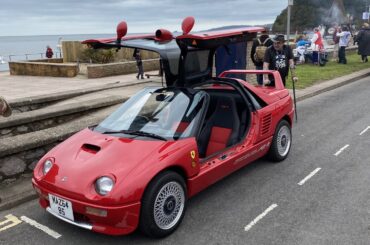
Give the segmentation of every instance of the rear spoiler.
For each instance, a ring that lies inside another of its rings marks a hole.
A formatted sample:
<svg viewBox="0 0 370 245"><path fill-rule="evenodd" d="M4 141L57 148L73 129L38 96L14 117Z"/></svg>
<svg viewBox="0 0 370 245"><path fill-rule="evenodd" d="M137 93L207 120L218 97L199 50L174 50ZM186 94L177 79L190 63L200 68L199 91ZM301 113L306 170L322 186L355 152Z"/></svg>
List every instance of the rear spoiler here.
<svg viewBox="0 0 370 245"><path fill-rule="evenodd" d="M234 74L257 74L255 75L262 74L262 75L265 74L271 75L274 77L275 85L275 89L280 90L286 89L282 81L281 76L279 72L275 70L229 70L223 72L218 76L221 78L226 78L227 75Z"/></svg>

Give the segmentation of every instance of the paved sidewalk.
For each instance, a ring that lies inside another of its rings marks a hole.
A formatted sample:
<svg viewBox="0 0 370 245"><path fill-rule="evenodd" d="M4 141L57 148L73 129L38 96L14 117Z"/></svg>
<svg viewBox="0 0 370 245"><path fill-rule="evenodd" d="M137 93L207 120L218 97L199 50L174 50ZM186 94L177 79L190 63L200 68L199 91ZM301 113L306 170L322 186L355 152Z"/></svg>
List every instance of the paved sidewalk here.
<svg viewBox="0 0 370 245"><path fill-rule="evenodd" d="M140 82L147 82L153 80L160 81L160 78L155 77L153 78L136 80L136 74L123 75L92 79L88 79L84 76L78 76L73 78L53 77L29 76L13 76L9 75L9 72L0 72L0 95L5 97L10 102L24 98L64 92L81 89L87 89L105 85L123 84L130 84ZM156 74L156 70L149 73L152 74Z"/></svg>
<svg viewBox="0 0 370 245"><path fill-rule="evenodd" d="M134 74L95 79L88 79L80 77L74 78L54 78L19 76L11 76L4 73L0 73L0 88L1 94L10 100L14 100L24 97L42 95L46 93L54 93L77 89L89 88L106 84L109 84L117 82L130 84L137 81ZM0 210L6 210L26 201L36 198L36 195L32 188L31 181L30 182L31 174L19 180L18 180L10 185L0 185ZM299 101L336 88L365 77L370 75L370 68L331 80L317 84L305 89L297 90L296 93L297 100Z"/></svg>

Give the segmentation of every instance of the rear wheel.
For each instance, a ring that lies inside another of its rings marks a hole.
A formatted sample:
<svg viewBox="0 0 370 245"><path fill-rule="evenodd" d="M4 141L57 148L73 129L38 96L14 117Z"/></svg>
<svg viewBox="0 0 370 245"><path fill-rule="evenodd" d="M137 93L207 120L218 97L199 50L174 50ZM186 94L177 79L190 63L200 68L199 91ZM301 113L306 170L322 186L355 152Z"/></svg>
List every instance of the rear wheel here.
<svg viewBox="0 0 370 245"><path fill-rule="evenodd" d="M140 230L148 236L160 238L168 235L175 231L181 222L186 210L186 186L183 178L178 174L172 171L169 171L161 173L152 180L144 194L142 201L140 220Z"/></svg>
<svg viewBox="0 0 370 245"><path fill-rule="evenodd" d="M278 162L284 160L288 155L290 151L292 139L291 130L290 124L285 120L281 120L276 128L274 136L268 154L268 158L273 161Z"/></svg>

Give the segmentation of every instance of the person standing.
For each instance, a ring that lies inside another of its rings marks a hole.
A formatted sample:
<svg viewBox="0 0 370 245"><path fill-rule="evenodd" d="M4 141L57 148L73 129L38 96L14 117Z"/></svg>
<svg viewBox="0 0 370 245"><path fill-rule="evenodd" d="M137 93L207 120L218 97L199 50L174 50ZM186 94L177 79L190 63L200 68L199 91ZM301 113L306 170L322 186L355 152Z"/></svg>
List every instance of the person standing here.
<svg viewBox="0 0 370 245"><path fill-rule="evenodd" d="M252 46L250 56L256 68L256 70L263 70L263 66L264 56L267 48L271 46L273 43L268 34L266 30L261 33L260 37L255 39ZM257 76L257 81L258 85L263 85L263 77L260 73Z"/></svg>
<svg viewBox="0 0 370 245"><path fill-rule="evenodd" d="M49 45L48 45L46 50L46 54L45 54L47 58L52 58L53 56L53 51Z"/></svg>
<svg viewBox="0 0 370 245"><path fill-rule="evenodd" d="M303 35L301 35L297 38L296 47L297 47L296 49L298 56L298 60L299 64L301 64L305 63L305 58L307 51L307 46L311 44L311 42L306 40L305 40Z"/></svg>
<svg viewBox="0 0 370 245"><path fill-rule="evenodd" d="M332 35L334 45L333 49L332 60L333 61L337 62L338 61L338 57L339 41L339 37L336 35L339 29L338 23L337 25L335 22L333 29L334 27L333 37Z"/></svg>
<svg viewBox="0 0 370 245"><path fill-rule="evenodd" d="M263 68L265 70L276 70L280 73L284 86L286 85L286 78L289 72L290 67L292 77L294 82L299 81L295 73L294 57L291 49L288 45L284 45L285 41L284 35L278 34L272 39L273 45L269 47L266 51L264 59ZM274 87L275 83L270 75L264 74L264 84Z"/></svg>
<svg viewBox="0 0 370 245"><path fill-rule="evenodd" d="M345 50L349 43L350 42L351 34L346 26L344 26L337 34L338 37L340 37L339 42L339 46L338 59L339 57L338 63L345 64L347 64L347 62Z"/></svg>
<svg viewBox="0 0 370 245"><path fill-rule="evenodd" d="M144 80L144 75L143 66L140 50L135 48L133 57L135 58L138 70L138 73L136 77L138 80L140 76L142 80L143 78Z"/></svg>
<svg viewBox="0 0 370 245"><path fill-rule="evenodd" d="M46 45L46 53L45 54L48 59L53 58L54 52L53 54L53 50L50 48L49 44L47 47Z"/></svg>
<svg viewBox="0 0 370 245"><path fill-rule="evenodd" d="M9 117L12 113L11 107L9 105L5 99L1 96L0 97L0 115L5 117Z"/></svg>
<svg viewBox="0 0 370 245"><path fill-rule="evenodd" d="M312 54L312 62L315 64L319 64L319 53L324 47L322 37L320 31L321 30L317 27L315 28L314 29L314 34L311 40Z"/></svg>
<svg viewBox="0 0 370 245"><path fill-rule="evenodd" d="M369 56L370 54L370 30L369 25L368 23L364 23L361 30L358 33L355 41L357 42L358 46L358 54L361 55L362 62L368 62L368 60L367 56Z"/></svg>

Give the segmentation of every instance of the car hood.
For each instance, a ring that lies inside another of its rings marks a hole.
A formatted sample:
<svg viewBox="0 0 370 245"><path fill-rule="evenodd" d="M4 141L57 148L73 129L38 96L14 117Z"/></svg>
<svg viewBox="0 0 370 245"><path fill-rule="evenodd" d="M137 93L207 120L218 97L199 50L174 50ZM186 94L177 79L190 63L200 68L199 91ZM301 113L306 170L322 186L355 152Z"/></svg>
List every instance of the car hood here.
<svg viewBox="0 0 370 245"><path fill-rule="evenodd" d="M43 159L50 158L56 159L54 165L43 179L43 182L53 186L58 189L60 194L68 190L68 194L89 193L85 190L90 190L91 195L95 195L93 188L95 180L102 176L111 176L117 183L123 179L136 167L144 162L147 164L158 162L158 158L161 154L160 151L173 142L156 140L141 140L116 137L102 134L86 129L68 139L48 153Z"/></svg>

